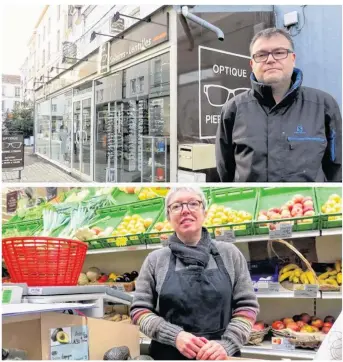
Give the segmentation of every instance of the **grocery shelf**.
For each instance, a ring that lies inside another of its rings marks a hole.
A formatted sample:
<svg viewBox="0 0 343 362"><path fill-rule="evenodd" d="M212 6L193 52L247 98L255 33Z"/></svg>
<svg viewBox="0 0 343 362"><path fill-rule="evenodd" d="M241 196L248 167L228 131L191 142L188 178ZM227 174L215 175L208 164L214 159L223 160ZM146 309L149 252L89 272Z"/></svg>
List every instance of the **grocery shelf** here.
<svg viewBox="0 0 343 362"><path fill-rule="evenodd" d="M145 250L147 249L146 245L134 245L136 246L117 247L110 248L96 249L89 250L87 251L87 255L95 254L112 253L117 252L136 251L141 250Z"/></svg>
<svg viewBox="0 0 343 362"><path fill-rule="evenodd" d="M241 350L242 357L246 357L249 355L261 355L278 357L283 358L297 358L303 360L313 360L314 356L315 356L316 352L311 350L304 350L298 349L289 351L285 350L278 350L272 349L272 345L270 341L264 341L261 345L257 346L243 346Z"/></svg>
<svg viewBox="0 0 343 362"><path fill-rule="evenodd" d="M329 292L326 292L322 291L321 294L321 299L340 299L341 301L342 297L342 291L332 292L334 291Z"/></svg>
<svg viewBox="0 0 343 362"><path fill-rule="evenodd" d="M294 291L289 291L285 292L281 291L279 293L257 292L256 293L257 298L265 299L269 298L271 299L290 298L301 299L294 295ZM316 299L320 299L321 297L321 295L319 291L318 292L316 298ZM314 299L311 297L307 298L310 299ZM300 298L302 299L307 299L305 298Z"/></svg>
<svg viewBox="0 0 343 362"><path fill-rule="evenodd" d="M342 235L342 228L334 228L330 229L323 229L321 230L321 234L322 236L333 235Z"/></svg>

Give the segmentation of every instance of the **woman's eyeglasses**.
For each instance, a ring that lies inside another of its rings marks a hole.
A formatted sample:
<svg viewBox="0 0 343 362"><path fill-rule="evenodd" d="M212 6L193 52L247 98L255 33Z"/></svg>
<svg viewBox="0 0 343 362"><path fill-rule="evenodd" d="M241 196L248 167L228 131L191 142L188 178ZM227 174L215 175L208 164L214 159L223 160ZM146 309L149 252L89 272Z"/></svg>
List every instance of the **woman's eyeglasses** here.
<svg viewBox="0 0 343 362"><path fill-rule="evenodd" d="M175 202L168 206L168 208L172 214L178 214L182 212L184 204L185 205L186 205L189 211L197 211L199 210L201 205L202 205L202 201L198 200L189 200L191 201L180 203L182 202Z"/></svg>

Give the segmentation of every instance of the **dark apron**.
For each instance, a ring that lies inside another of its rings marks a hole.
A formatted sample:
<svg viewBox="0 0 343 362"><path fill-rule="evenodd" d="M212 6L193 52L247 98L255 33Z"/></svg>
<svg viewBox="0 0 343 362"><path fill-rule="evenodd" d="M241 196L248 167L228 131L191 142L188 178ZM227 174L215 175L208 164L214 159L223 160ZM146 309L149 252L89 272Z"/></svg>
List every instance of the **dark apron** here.
<svg viewBox="0 0 343 362"><path fill-rule="evenodd" d="M212 244L211 249L211 253L217 265L217 269L205 269L201 266L188 266L187 268L176 271L176 256L172 253L171 255L169 268L159 296L159 315L169 322L182 327L185 331L193 334L199 337L204 337L209 340L220 340L226 329L231 319L232 313L232 286L230 277L225 267L222 259L216 247ZM169 345L163 344L153 340L150 346L150 354L153 359L158 360L187 360L187 358L180 353L177 348Z"/></svg>

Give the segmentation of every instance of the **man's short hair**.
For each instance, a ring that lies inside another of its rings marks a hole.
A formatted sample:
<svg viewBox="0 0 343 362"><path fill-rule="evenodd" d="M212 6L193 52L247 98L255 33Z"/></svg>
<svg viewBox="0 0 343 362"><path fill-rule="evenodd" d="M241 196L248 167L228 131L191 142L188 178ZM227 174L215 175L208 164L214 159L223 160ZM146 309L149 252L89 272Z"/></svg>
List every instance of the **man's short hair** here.
<svg viewBox="0 0 343 362"><path fill-rule="evenodd" d="M288 32L283 29L273 28L268 28L263 30L262 30L254 35L253 40L252 38L249 48L251 56L252 54L252 48L255 42L260 38L270 38L273 36L277 35L281 35L285 37L289 42L291 46L291 50L294 50L294 44L293 40Z"/></svg>

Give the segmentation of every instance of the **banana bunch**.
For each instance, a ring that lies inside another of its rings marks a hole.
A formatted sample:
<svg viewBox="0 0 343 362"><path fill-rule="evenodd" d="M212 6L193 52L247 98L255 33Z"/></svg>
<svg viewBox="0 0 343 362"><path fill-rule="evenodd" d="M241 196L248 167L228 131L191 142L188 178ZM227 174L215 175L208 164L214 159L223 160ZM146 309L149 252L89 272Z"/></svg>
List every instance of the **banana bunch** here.
<svg viewBox="0 0 343 362"><path fill-rule="evenodd" d="M337 287L341 285L342 285L342 266L341 261L336 261L335 264L334 269L330 267L326 267L326 272L321 274L318 278L321 285L331 285Z"/></svg>
<svg viewBox="0 0 343 362"><path fill-rule="evenodd" d="M295 284L317 284L316 280L310 270L303 271L298 265L294 264L288 264L280 270L279 275L279 283L280 283L288 279L291 282Z"/></svg>

